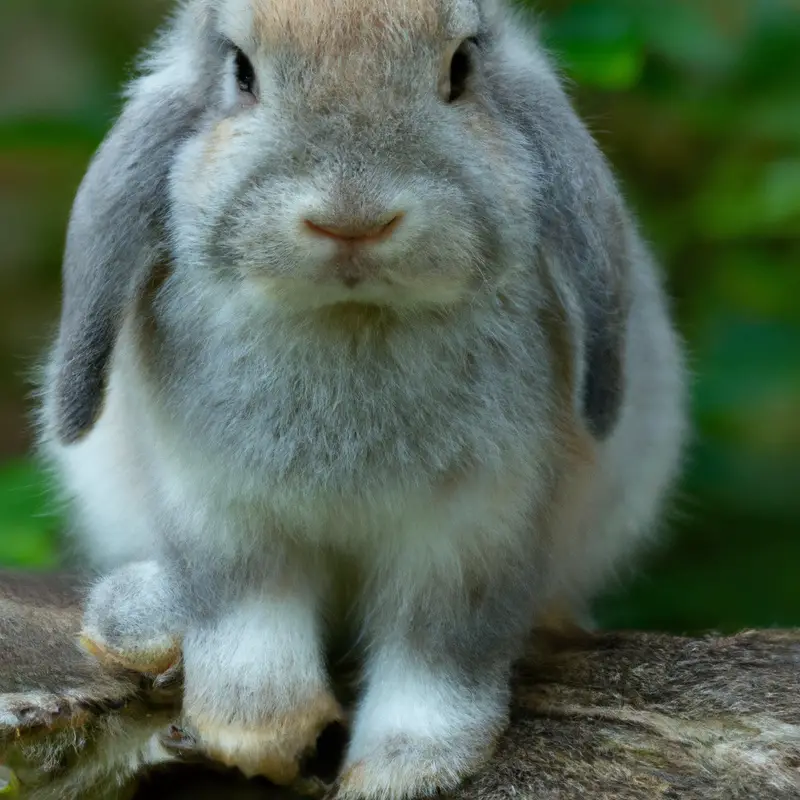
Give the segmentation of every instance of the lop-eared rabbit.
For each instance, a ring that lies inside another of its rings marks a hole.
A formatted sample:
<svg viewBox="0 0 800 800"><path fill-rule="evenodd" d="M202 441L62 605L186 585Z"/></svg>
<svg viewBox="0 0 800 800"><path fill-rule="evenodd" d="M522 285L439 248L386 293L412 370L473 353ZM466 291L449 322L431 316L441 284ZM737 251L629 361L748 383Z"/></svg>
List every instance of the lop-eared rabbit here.
<svg viewBox="0 0 800 800"><path fill-rule="evenodd" d="M74 205L66 248L62 325L44 375L41 441L70 505L76 543L98 577L86 601L85 640L99 655L143 671L160 671L183 656L185 720L205 754L288 785L323 727L346 715L352 731L337 790L344 797L406 798L449 789L480 767L507 720L510 668L533 626L584 619L590 599L654 531L680 462L685 428L683 362L660 277L604 159L574 110L533 29L501 0L188 0L177 8L128 90L123 111L90 166ZM345 709L333 692L334 653L359 656L360 672L355 707Z"/></svg>

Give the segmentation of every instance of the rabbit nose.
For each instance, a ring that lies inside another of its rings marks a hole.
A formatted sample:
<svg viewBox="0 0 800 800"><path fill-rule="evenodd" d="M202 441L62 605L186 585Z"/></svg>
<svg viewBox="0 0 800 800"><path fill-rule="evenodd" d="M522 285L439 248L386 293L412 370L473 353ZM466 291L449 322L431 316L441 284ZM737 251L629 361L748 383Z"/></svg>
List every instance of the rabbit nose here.
<svg viewBox="0 0 800 800"><path fill-rule="evenodd" d="M401 212L387 214L378 221L373 220L355 221L339 224L328 222L321 222L306 218L303 223L311 233L350 244L369 243L382 241L389 237L400 223L404 215Z"/></svg>

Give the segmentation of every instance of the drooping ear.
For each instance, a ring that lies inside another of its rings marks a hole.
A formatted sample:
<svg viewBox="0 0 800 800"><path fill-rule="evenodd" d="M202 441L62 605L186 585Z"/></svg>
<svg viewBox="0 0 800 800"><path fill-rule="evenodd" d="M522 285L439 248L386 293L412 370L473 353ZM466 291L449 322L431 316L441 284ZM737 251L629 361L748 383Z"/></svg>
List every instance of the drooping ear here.
<svg viewBox="0 0 800 800"><path fill-rule="evenodd" d="M624 398L625 366L624 360L629 304L630 254L623 241L627 236L622 219L613 214L601 214L595 219L587 215L587 208L579 206L552 208L545 215L541 244L544 264L549 269L554 301L559 304L567 327L565 334L569 344L569 383L574 394L573 401L587 428L596 439L604 439L611 433L618 419Z"/></svg>
<svg viewBox="0 0 800 800"><path fill-rule="evenodd" d="M63 269L63 302L60 329L53 365L55 433L64 444L75 442L91 428L101 411L111 355L126 312L145 289L151 269L163 253L164 241L162 226L167 204L168 180L172 159L182 140L190 134L202 110L205 96L201 85L203 66L185 63L193 58L192 48L177 42L154 59L155 69L132 85L123 111L94 158L78 191L69 224Z"/></svg>
<svg viewBox="0 0 800 800"><path fill-rule="evenodd" d="M555 302L559 304L570 352L569 381L576 409L590 433L597 439L604 439L613 431L623 405L625 381L625 353L634 259L646 257L612 175L594 142L564 101L559 111L540 124L536 139L546 181L543 194L539 201L539 248Z"/></svg>

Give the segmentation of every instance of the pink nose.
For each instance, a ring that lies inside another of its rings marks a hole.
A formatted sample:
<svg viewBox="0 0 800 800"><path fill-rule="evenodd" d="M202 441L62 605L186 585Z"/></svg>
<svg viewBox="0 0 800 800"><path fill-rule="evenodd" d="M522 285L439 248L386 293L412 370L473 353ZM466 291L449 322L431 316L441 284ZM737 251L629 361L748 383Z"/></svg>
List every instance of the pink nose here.
<svg viewBox="0 0 800 800"><path fill-rule="evenodd" d="M341 225L317 222L305 218L304 223L310 232L316 235L334 239L343 242L353 244L379 242L389 237L401 222L403 215L401 212L393 215L389 215L379 222L357 222Z"/></svg>

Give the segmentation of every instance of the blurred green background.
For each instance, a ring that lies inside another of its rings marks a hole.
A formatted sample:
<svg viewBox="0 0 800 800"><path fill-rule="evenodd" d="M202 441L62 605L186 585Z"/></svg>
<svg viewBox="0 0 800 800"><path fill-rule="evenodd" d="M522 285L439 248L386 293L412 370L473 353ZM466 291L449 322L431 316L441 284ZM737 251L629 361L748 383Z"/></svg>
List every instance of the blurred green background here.
<svg viewBox="0 0 800 800"><path fill-rule="evenodd" d="M800 624L800 2L796 0L539 0L535 5L547 43L569 77L577 105L616 168L668 275L678 321L692 355L695 438L662 543L638 570L600 604L604 623L682 631ZM2 0L0 19L0 343L0 564L42 569L57 563L57 517L53 515L46 482L27 457L31 443L29 373L47 342L57 318L60 256L70 202L88 161L117 108L119 87L138 48L148 40L168 4L162 0Z"/></svg>

